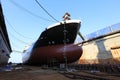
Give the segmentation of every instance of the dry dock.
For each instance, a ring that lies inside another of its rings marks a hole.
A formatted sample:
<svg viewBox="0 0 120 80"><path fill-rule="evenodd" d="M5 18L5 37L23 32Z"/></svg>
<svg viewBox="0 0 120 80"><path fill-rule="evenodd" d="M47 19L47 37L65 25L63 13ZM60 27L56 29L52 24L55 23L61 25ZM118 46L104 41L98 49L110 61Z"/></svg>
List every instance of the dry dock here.
<svg viewBox="0 0 120 80"><path fill-rule="evenodd" d="M106 34L96 38L96 37L87 41L83 42L84 44L82 45L83 49L83 54L79 61L72 64L68 64L67 69L68 70L65 70L53 67L43 67L45 68L38 66L27 66L23 65L17 66L12 66L12 70L10 71L5 71L4 68L0 69L0 80L64 80L62 79L67 80L120 80L120 41L119 43L120 37L120 30L118 30L111 33Z"/></svg>

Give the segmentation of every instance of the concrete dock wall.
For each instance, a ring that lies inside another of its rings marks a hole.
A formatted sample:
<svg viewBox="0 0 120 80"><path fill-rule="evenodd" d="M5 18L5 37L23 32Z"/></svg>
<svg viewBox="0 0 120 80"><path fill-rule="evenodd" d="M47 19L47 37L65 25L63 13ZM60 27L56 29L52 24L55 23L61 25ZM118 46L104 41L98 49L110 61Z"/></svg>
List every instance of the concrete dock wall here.
<svg viewBox="0 0 120 80"><path fill-rule="evenodd" d="M120 31L116 32L116 33L101 37L102 38L95 39L87 42L86 40L85 44L84 42L82 47L83 49L83 54L80 59L79 58L78 64L120 64Z"/></svg>

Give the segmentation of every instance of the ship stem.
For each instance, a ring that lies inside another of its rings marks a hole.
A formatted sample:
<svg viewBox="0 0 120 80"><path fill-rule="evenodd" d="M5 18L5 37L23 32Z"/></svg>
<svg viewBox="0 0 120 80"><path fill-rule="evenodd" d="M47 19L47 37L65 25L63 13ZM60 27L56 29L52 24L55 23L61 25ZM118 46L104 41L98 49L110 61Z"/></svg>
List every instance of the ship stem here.
<svg viewBox="0 0 120 80"><path fill-rule="evenodd" d="M67 62L66 49L66 39L67 41L66 36L67 36L66 33L67 33L66 26L66 22L64 20L64 51L63 55L65 60L65 68L67 71Z"/></svg>

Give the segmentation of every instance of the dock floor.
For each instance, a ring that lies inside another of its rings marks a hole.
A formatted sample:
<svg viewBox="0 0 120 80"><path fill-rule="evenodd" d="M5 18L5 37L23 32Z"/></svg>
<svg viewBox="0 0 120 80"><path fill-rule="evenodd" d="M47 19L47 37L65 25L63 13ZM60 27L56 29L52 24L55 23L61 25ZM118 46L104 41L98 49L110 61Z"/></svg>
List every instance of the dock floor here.
<svg viewBox="0 0 120 80"><path fill-rule="evenodd" d="M40 67L32 66L22 66L21 70L20 67L16 67L16 70L8 71L0 71L0 80L64 80L62 79L67 80L119 80L120 78L120 74L110 74L105 72L101 72L87 71L83 70L85 71L63 71L62 69L62 71L54 69L44 69Z"/></svg>

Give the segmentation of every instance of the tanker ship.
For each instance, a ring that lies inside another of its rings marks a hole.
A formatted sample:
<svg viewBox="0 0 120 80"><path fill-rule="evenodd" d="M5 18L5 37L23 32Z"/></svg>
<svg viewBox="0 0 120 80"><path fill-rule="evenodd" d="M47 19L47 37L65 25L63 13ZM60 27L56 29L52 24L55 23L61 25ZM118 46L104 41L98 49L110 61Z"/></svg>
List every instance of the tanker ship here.
<svg viewBox="0 0 120 80"><path fill-rule="evenodd" d="M46 28L41 34L37 41L31 45L28 49L25 49L22 56L23 56L22 59L24 64L35 65L43 65L47 64L48 65L55 61L60 64L63 63L68 62L66 63L71 63L76 61L81 57L82 53L82 47L77 45L77 44L74 43L78 32L80 28L81 24L81 21L79 20L68 20L64 21L58 22Z"/></svg>

